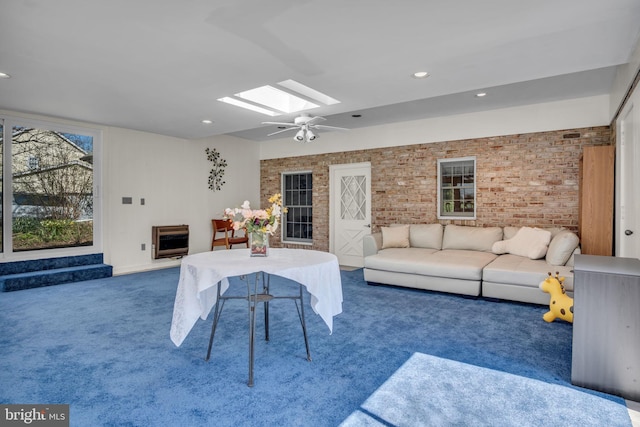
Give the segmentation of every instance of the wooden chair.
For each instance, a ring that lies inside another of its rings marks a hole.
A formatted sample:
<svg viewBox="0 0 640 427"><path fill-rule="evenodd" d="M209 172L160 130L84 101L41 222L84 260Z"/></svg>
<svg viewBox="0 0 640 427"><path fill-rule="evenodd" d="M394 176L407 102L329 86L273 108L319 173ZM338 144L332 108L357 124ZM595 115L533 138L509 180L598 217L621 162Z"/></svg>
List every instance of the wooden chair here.
<svg viewBox="0 0 640 427"><path fill-rule="evenodd" d="M212 219L213 237L212 236L211 250L213 251L215 246L224 246L228 249L231 249L233 245L242 244L246 244L247 249L249 246L249 239L245 229L244 236L235 237L235 231L230 220L222 219Z"/></svg>

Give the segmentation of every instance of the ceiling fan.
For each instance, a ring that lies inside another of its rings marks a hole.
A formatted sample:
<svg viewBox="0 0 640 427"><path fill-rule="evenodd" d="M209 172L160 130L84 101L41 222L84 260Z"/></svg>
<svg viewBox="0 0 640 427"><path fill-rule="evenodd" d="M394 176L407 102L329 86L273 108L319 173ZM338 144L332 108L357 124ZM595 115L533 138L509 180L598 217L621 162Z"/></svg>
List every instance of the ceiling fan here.
<svg viewBox="0 0 640 427"><path fill-rule="evenodd" d="M293 123L281 122L262 122L262 124L266 124L282 126L287 126L287 128L268 134L270 136L285 132L292 130L298 130L293 139L300 142L310 142L320 137L311 130L347 130L349 129L338 127L316 124L327 119L319 116L312 117L307 114L302 114L295 118Z"/></svg>

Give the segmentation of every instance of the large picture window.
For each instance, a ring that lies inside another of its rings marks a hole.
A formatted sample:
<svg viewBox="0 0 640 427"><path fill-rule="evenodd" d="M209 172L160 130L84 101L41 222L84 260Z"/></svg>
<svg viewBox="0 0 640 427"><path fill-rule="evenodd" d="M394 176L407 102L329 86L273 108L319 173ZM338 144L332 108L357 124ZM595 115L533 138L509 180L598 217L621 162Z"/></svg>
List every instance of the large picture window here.
<svg viewBox="0 0 640 427"><path fill-rule="evenodd" d="M312 243L313 239L312 222L313 215L312 202L313 189L311 172L282 173L283 205L289 211L284 215L283 224L283 242L308 243Z"/></svg>
<svg viewBox="0 0 640 427"><path fill-rule="evenodd" d="M100 135L99 131L73 128L57 128L50 124L38 122L25 122L15 119L4 119L2 144L4 169L3 180L3 202L4 212L2 248L5 254L45 250L60 250L69 254L85 252L81 248L91 249L95 243L95 188L94 151Z"/></svg>
<svg viewBox="0 0 640 427"><path fill-rule="evenodd" d="M438 218L445 219L476 219L476 161L475 157L464 157L466 158L444 159L438 159Z"/></svg>
<svg viewBox="0 0 640 427"><path fill-rule="evenodd" d="M4 194L4 173L3 169L4 161L4 154L3 156L4 148L4 119L0 118L0 194ZM4 227L0 227L0 252L3 252L4 243ZM3 224L5 222L4 217L4 204L0 199L0 224Z"/></svg>

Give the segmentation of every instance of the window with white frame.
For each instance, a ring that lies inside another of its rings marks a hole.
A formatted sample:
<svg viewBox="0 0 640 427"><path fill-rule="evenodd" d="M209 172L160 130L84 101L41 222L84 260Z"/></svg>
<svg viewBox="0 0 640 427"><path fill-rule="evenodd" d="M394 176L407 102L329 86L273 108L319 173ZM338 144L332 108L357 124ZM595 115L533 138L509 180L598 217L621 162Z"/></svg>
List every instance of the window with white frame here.
<svg viewBox="0 0 640 427"><path fill-rule="evenodd" d="M438 218L443 219L476 219L476 157L463 157L465 158L439 159L437 164L438 182Z"/></svg>
<svg viewBox="0 0 640 427"><path fill-rule="evenodd" d="M9 253L49 250L72 255L94 251L97 243L94 231L100 219L98 202L96 197L97 177L94 159L101 135L98 130L65 126L46 122L0 117L4 176L3 206L8 214L3 217L2 252Z"/></svg>
<svg viewBox="0 0 640 427"><path fill-rule="evenodd" d="M282 236L283 242L307 243L312 243L313 239L312 221L313 217L312 198L313 193L312 176L312 172L288 172L282 174L282 182L283 206L287 208L287 213L283 215Z"/></svg>

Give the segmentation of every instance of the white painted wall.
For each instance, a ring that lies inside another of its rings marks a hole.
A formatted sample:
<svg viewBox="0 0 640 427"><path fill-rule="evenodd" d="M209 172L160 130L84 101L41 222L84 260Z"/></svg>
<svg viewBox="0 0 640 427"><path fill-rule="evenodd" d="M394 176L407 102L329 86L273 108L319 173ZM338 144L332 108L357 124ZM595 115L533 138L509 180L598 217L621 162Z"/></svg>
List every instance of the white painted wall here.
<svg viewBox="0 0 640 427"><path fill-rule="evenodd" d="M609 95L601 95L551 103L535 104L525 106L403 122L344 131L323 132L318 140L311 143L297 143L290 137L261 143L260 159L269 159L365 149L407 145L524 133L609 125Z"/></svg>
<svg viewBox="0 0 640 427"><path fill-rule="evenodd" d="M119 274L178 265L180 261L170 259L152 260L151 231L153 225L167 225L188 224L190 228L190 253L196 253L210 250L211 228L211 219L221 217L225 207L237 207L247 198L257 207L259 200L259 155L255 143L228 136L221 136L193 141L117 128L109 128L105 133L105 175L104 204L105 208L104 249L106 263L113 265L115 274ZM208 189L208 176L213 164L207 160L205 150L207 148L216 148L227 162L224 178L226 182L218 192ZM133 197L133 205L122 204L122 197ZM140 250L143 243L147 246L145 251ZM145 204L141 205L140 198L145 198Z"/></svg>

